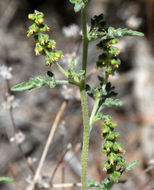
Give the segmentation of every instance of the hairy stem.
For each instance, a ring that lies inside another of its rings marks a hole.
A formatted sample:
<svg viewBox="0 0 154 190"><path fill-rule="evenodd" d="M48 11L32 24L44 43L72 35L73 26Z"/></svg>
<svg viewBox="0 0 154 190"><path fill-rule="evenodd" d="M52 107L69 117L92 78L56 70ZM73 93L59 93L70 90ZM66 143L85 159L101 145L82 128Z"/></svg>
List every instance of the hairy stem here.
<svg viewBox="0 0 154 190"><path fill-rule="evenodd" d="M82 23L83 41L83 51L82 64L82 68L85 72L85 74L84 78L81 82L80 88L81 100L82 109L83 121L84 128L83 137L82 157L82 171L81 176L82 186L82 190L86 190L86 185L87 167L88 156L89 138L89 131L90 133L89 120L88 109L86 93L85 88L86 70L87 61L88 49L87 29L86 22L86 8L87 7L83 8L81 14L82 12Z"/></svg>
<svg viewBox="0 0 154 190"><path fill-rule="evenodd" d="M82 156L82 171L81 176L82 186L82 190L85 190L86 188L86 183L87 167L88 155L89 139L89 134L90 130L89 123L88 108L87 104L86 93L84 89L80 89L81 97L82 108L83 120L84 130L83 135L83 139Z"/></svg>

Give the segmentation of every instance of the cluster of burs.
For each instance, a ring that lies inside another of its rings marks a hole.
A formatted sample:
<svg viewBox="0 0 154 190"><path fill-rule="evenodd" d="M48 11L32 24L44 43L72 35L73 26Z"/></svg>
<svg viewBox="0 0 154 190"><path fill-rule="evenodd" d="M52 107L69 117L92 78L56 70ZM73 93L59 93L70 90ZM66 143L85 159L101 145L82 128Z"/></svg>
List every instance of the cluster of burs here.
<svg viewBox="0 0 154 190"><path fill-rule="evenodd" d="M120 64L120 59L116 57L120 52L120 51L114 44L118 44L118 39L114 37L119 35L120 34L117 30L112 27L109 28L105 22L103 14L96 16L91 20L91 26L90 37L92 38L96 38L100 39L99 43L97 44L97 48L103 50L103 52L99 56L96 65L99 68L104 68L105 76L108 80L109 75L114 75ZM123 172L126 163L125 159L120 155L126 152L125 151L121 146L121 145L117 140L119 136L119 132L115 132L114 130L117 125L117 123L112 121L112 117L111 116L107 116L103 119L102 124L104 127L102 130L102 138L106 141L103 145L102 151L107 155L107 160L103 165L104 170L109 174L111 182L118 182L119 179Z"/></svg>
<svg viewBox="0 0 154 190"><path fill-rule="evenodd" d="M36 55L39 55L41 53L45 56L45 60L46 64L47 65L51 66L51 64L58 61L58 59L63 58L63 56L62 51L59 51L55 50L56 44L55 40L49 39L49 35L44 33L45 32L49 31L50 29L45 23L44 25L43 13L35 10L34 14L30 14L29 13L28 18L33 21L33 23L29 28L27 36L29 37L33 36L35 41L37 42L35 46L35 51Z"/></svg>
<svg viewBox="0 0 154 190"><path fill-rule="evenodd" d="M119 154L125 154L125 150L121 147L121 145L117 140L119 136L119 132L115 132L114 129L117 125L117 123L112 121L112 119L110 116L106 116L106 117L102 123L102 124L104 127L102 130L102 138L106 140L103 146L102 150L107 156L107 160L103 165L104 170L110 175L110 180L117 183L122 173L126 163L125 159Z"/></svg>
<svg viewBox="0 0 154 190"><path fill-rule="evenodd" d="M113 45L118 43L118 39L117 38L113 38L111 37L118 32L112 27L110 27L108 28L106 23L104 19L104 15L102 14L98 15L100 16L95 16L91 21L92 28L95 28L93 35L97 35L99 39L101 35L101 39L100 41L97 45L97 48L103 50L103 53L98 57L97 64L96 62L98 69L100 66L100 68L104 67L106 75L113 75L115 70L119 67L120 63L120 59L116 57L120 52L120 50L115 46Z"/></svg>

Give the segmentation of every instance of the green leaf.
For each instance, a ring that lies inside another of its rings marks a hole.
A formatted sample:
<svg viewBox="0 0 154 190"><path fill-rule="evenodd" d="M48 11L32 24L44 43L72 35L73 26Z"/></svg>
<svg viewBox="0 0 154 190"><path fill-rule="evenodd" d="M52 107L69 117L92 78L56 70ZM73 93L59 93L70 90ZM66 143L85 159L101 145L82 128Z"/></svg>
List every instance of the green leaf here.
<svg viewBox="0 0 154 190"><path fill-rule="evenodd" d="M99 187L101 185L95 180L89 180L86 186L89 187Z"/></svg>
<svg viewBox="0 0 154 190"><path fill-rule="evenodd" d="M51 77L52 81L48 81L45 77L41 76L38 76L34 78L30 78L29 81L30 82L22 83L18 84L12 87L11 90L14 91L23 91L30 90L34 88L40 88L45 85L49 85L50 88L54 88L56 85L56 81L54 76Z"/></svg>
<svg viewBox="0 0 154 190"><path fill-rule="evenodd" d="M123 105L122 101L121 101L118 99L106 98L105 102L102 104L107 107L116 106L122 106Z"/></svg>
<svg viewBox="0 0 154 190"><path fill-rule="evenodd" d="M122 28L115 29L114 27L109 27L106 35L104 37L103 35L101 39L104 40L110 39L117 38L125 36L140 36L140 37L144 36L144 34L140 32L127 29L127 28L122 29Z"/></svg>
<svg viewBox="0 0 154 190"><path fill-rule="evenodd" d="M138 160L134 160L136 161L129 162L125 168L125 170L126 172L132 169L135 165L139 163L139 161Z"/></svg>
<svg viewBox="0 0 154 190"><path fill-rule="evenodd" d="M2 181L7 182L13 182L13 179L9 177L2 176L1 178L0 176L0 182L4 182Z"/></svg>
<svg viewBox="0 0 154 190"><path fill-rule="evenodd" d="M12 87L11 90L12 91L24 91L32 89L34 86L33 84L29 82L25 83L24 82L19 84L18 84Z"/></svg>
<svg viewBox="0 0 154 190"><path fill-rule="evenodd" d="M85 7L88 1L89 0L70 0L71 3L76 4L74 6L74 10L75 12L79 12L81 9Z"/></svg>
<svg viewBox="0 0 154 190"><path fill-rule="evenodd" d="M73 73L71 74L76 77L80 77L84 75L85 73L85 71L83 70L79 70Z"/></svg>

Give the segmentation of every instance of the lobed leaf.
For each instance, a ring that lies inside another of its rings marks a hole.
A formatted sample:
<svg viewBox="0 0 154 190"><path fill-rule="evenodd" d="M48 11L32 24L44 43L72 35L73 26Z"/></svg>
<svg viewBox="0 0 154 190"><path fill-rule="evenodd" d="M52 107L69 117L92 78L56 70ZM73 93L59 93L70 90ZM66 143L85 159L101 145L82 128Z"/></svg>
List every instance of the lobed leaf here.
<svg viewBox="0 0 154 190"><path fill-rule="evenodd" d="M122 29L122 28L115 29L114 27L109 27L106 35L104 37L103 35L101 39L104 40L117 38L125 36L140 36L140 37L144 36L144 34L140 32L127 29L127 28Z"/></svg>

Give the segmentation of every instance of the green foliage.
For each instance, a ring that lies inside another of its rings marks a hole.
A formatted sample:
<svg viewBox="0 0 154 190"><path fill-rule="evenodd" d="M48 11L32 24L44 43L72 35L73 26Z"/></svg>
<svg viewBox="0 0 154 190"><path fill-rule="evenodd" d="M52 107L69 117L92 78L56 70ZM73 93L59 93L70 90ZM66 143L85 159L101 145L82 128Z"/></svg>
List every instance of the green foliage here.
<svg viewBox="0 0 154 190"><path fill-rule="evenodd" d="M122 101L121 101L118 99L106 98L105 102L102 104L106 107L117 106L122 106L123 105Z"/></svg>
<svg viewBox="0 0 154 190"><path fill-rule="evenodd" d="M13 182L13 179L9 177L2 176L1 178L0 176L0 182Z"/></svg>
<svg viewBox="0 0 154 190"><path fill-rule="evenodd" d="M136 161L129 162L125 168L125 170L126 172L132 169L135 165L139 163L139 161L138 160L134 160Z"/></svg>
<svg viewBox="0 0 154 190"><path fill-rule="evenodd" d="M30 82L23 83L25 82L16 85L10 89L13 91L23 91L30 90L34 88L40 88L45 85L47 85L51 88L54 88L56 85L56 81L54 76L50 79L52 79L52 81L48 81L45 77L41 76L38 76L34 78L30 78L29 81Z"/></svg>
<svg viewBox="0 0 154 190"><path fill-rule="evenodd" d="M103 14L101 14L97 16L93 16L95 17L91 19L91 28L89 34L88 32L88 37L89 41L94 40L99 40L97 39L104 40L111 40L117 38L119 38L125 36L144 36L144 34L140 32L135 31L127 29L127 28L122 29L122 28L115 29L114 27L108 27Z"/></svg>
<svg viewBox="0 0 154 190"><path fill-rule="evenodd" d="M145 35L144 34L140 32L135 31L127 29L127 28L122 29L122 28L115 29L114 27L109 27L105 36L101 36L103 37L100 39L105 40L107 40L121 37L126 36L137 36L141 37Z"/></svg>
<svg viewBox="0 0 154 190"><path fill-rule="evenodd" d="M77 12L78 12L85 7L88 2L88 0L69 0L73 5L74 3L74 11Z"/></svg>

